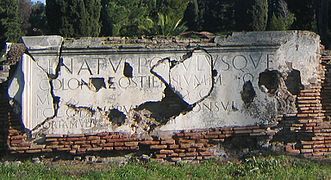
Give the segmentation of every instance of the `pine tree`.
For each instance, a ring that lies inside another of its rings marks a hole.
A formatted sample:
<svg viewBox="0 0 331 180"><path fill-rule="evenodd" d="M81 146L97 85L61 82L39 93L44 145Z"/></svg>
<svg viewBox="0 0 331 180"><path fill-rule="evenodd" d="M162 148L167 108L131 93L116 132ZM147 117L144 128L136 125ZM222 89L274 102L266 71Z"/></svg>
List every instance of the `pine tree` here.
<svg viewBox="0 0 331 180"><path fill-rule="evenodd" d="M46 0L46 14L51 33L60 34L67 37L98 36L101 28L100 22L101 0Z"/></svg>
<svg viewBox="0 0 331 180"><path fill-rule="evenodd" d="M288 30L293 23L295 19L294 14L289 11L288 8L287 4L285 0L269 0L268 21L267 30L279 30L281 31Z"/></svg>
<svg viewBox="0 0 331 180"><path fill-rule="evenodd" d="M317 32L317 23L316 12L317 0L287 0L288 7L291 12L293 13L296 18L293 23L292 26L293 29L308 30Z"/></svg>
<svg viewBox="0 0 331 180"><path fill-rule="evenodd" d="M102 0L101 2L102 6L100 19L101 23L101 35L104 36L111 36L112 34L112 27L111 14L109 10L109 0Z"/></svg>
<svg viewBox="0 0 331 180"><path fill-rule="evenodd" d="M18 0L1 0L0 3L0 41L1 45L0 49L1 49L6 41L16 42L22 34L21 27L21 22L19 12Z"/></svg>
<svg viewBox="0 0 331 180"><path fill-rule="evenodd" d="M246 1L241 0L237 0L235 5L236 9L236 22L237 30L242 31L242 30L251 31L263 31L266 29L268 13L268 4L267 0L244 0Z"/></svg>
<svg viewBox="0 0 331 180"><path fill-rule="evenodd" d="M190 30L199 31L221 32L226 31L230 31L234 30L235 20L234 22L235 13L234 9L235 1L231 0L192 0L189 4L185 13L184 19L187 23Z"/></svg>
<svg viewBox="0 0 331 180"><path fill-rule="evenodd" d="M25 33L23 34L27 34L29 29L31 26L30 22L29 21L31 15L32 9L32 4L31 0L19 0L19 11L21 20L22 30Z"/></svg>
<svg viewBox="0 0 331 180"><path fill-rule="evenodd" d="M37 2L32 4L32 10L31 14L30 19L31 26L28 32L28 35L41 35L46 34L48 30L47 21L46 15L45 6L44 4L40 2Z"/></svg>

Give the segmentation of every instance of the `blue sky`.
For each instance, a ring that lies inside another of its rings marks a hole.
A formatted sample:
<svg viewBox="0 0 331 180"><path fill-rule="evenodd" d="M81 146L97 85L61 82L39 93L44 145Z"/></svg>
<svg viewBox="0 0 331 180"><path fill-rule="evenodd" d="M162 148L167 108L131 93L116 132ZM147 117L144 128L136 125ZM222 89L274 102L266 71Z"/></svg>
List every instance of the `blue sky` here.
<svg viewBox="0 0 331 180"><path fill-rule="evenodd" d="M40 1L44 3L45 3L46 0L32 0L32 2L35 2Z"/></svg>

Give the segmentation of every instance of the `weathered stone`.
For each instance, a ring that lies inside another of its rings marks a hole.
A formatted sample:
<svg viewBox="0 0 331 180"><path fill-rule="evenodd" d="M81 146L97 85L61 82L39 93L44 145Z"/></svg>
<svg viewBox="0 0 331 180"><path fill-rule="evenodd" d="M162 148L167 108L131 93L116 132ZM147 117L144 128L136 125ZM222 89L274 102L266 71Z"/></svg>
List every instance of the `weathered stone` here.
<svg viewBox="0 0 331 180"><path fill-rule="evenodd" d="M163 81L169 86L171 87L173 91L177 94L188 104L193 105L201 101L209 95L211 91L213 86L212 67L213 62L211 57L206 51L200 50L195 50L184 55L180 61L176 61L168 58L162 60L157 63L151 70L153 72ZM191 77L187 78L185 77L185 72L189 73ZM167 73L163 72L166 70L170 71Z"/></svg>
<svg viewBox="0 0 331 180"><path fill-rule="evenodd" d="M193 46L188 46L184 43L171 42L164 40L164 44L153 45L145 39L143 43L125 44L126 40L110 38L91 38L69 39L64 40L58 36L23 37L23 41L31 56L24 55L12 80L8 91L13 103L17 108L17 112L22 112L22 119L24 126L34 134L91 134L117 132L158 135L164 132L173 132L178 130L274 124L280 115L289 113L294 115L296 110L295 101L301 87L315 87L315 83L319 81L319 38L315 33L292 31L288 32L259 32L237 33L225 38L215 37L215 43L200 42ZM315 103L321 100L300 98L300 102ZM302 116L312 117L315 112L305 112ZM217 139L224 138L217 135L209 134L210 138ZM168 145L153 145L157 149Z"/></svg>
<svg viewBox="0 0 331 180"><path fill-rule="evenodd" d="M22 113L22 117L23 123L26 128L31 130L43 122L48 118L50 118L54 116L55 111L53 107L53 98L50 90L51 88L49 80L47 75L37 64L29 55L24 54L20 62L13 78L12 78L8 92L9 95L14 101L15 106L18 113Z"/></svg>

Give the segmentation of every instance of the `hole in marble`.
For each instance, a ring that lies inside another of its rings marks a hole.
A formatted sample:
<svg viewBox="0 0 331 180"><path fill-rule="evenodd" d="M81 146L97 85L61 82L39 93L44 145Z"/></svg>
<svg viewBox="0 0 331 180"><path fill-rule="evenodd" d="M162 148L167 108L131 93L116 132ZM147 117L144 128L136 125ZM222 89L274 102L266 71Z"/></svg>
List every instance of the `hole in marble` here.
<svg viewBox="0 0 331 180"><path fill-rule="evenodd" d="M212 75L213 77L217 77L218 73L219 72L215 69L212 70Z"/></svg>
<svg viewBox="0 0 331 180"><path fill-rule="evenodd" d="M246 81L243 86L243 90L241 92L241 97L245 104L251 104L254 100L255 96L256 98L256 93L252 84L251 81Z"/></svg>
<svg viewBox="0 0 331 180"><path fill-rule="evenodd" d="M277 92L279 87L281 75L277 70L273 70L271 71L267 70L259 74L259 79L258 84L261 90L262 91L266 93L273 95Z"/></svg>
<svg viewBox="0 0 331 180"><path fill-rule="evenodd" d="M111 109L109 112L108 116L111 122L116 125L120 126L124 124L126 117L126 115L122 112L117 109Z"/></svg>
<svg viewBox="0 0 331 180"><path fill-rule="evenodd" d="M151 114L151 118L153 118L158 122L162 124L165 124L171 117L178 116L180 113L187 112L191 110L193 108L184 101L176 94L172 91L170 87L166 87L164 91L165 96L161 101L155 102L147 102L137 107L136 110L140 111L141 110L147 110L152 113Z"/></svg>
<svg viewBox="0 0 331 180"><path fill-rule="evenodd" d="M300 91L303 87L302 83L301 82L301 74L299 70L293 69L287 75L287 77L285 81L286 86L288 91L293 95L298 95Z"/></svg>
<svg viewBox="0 0 331 180"><path fill-rule="evenodd" d="M129 63L125 62L124 66L124 70L123 73L125 77L132 78L133 76L133 68Z"/></svg>
<svg viewBox="0 0 331 180"><path fill-rule="evenodd" d="M106 86L104 78L90 78L89 81L89 85L90 89L96 92L97 92L102 88L106 88Z"/></svg>

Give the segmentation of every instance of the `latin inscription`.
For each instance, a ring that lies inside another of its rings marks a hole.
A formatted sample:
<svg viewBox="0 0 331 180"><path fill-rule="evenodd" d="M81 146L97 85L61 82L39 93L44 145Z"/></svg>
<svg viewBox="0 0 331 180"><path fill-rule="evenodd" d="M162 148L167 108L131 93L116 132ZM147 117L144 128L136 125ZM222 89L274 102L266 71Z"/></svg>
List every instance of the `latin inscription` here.
<svg viewBox="0 0 331 180"><path fill-rule="evenodd" d="M162 91L165 87L159 78L150 73L150 70L157 62L166 57L158 56L153 57L143 57L131 58L121 57L117 58L113 57L92 58L78 57L74 57L62 59L60 66L61 69L59 78L52 80L52 87L54 91L69 92L80 92L84 90L89 90L89 86L90 78L102 78L104 82L102 89L106 90L109 96L104 100L110 104L115 101L120 92L129 90L142 89L148 91L153 89ZM230 83L239 83L238 87L242 86L246 81L255 82L258 78L256 72L261 72L269 68L273 60L273 54L267 53L246 53L242 54L220 53L212 54L213 64L210 64L215 71L213 79L213 85L216 89L218 87L224 89ZM190 86L188 85L198 86L202 84L209 85L209 78L198 73L203 71L201 63L211 63L208 61L200 61L197 57L188 63L179 64L183 72L182 74L170 77L172 82L179 86ZM62 119L70 119L70 121L51 121L43 126L46 128L52 129L88 128L99 127L98 120L91 117L79 115L70 108L59 111L57 117ZM238 105L236 101L232 100L218 100L223 98L219 97L213 101L205 101L197 104L193 111L197 112L201 111L206 112L227 112L238 111ZM43 105L49 105L54 102L49 102L48 98L36 95L37 100L36 117L46 117L51 115L51 109L43 108ZM113 104L109 107L104 107L104 111L115 108L127 114L132 109L136 107L130 105L126 106ZM125 63L129 63L133 70L133 77L127 77L123 74ZM43 80L39 82L39 89L43 91L49 91L49 80ZM232 82L223 78L232 76L236 73L236 78ZM51 62L49 62L44 69L50 71L50 66ZM180 60L178 55L177 60ZM204 95L204 92L199 93Z"/></svg>

